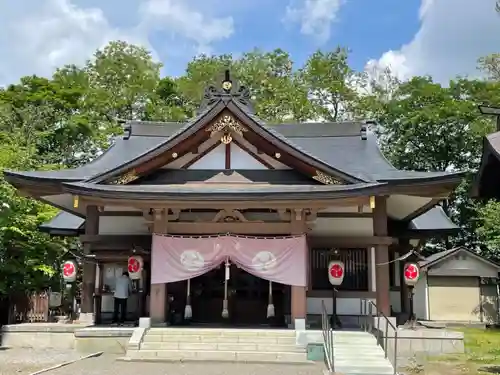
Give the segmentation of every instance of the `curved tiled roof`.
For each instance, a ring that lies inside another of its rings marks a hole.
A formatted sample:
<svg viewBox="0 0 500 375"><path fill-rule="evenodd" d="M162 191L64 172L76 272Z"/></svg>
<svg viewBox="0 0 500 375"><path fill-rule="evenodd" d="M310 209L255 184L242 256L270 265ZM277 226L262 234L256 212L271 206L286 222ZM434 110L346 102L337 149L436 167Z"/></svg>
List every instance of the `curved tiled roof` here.
<svg viewBox="0 0 500 375"><path fill-rule="evenodd" d="M390 164L381 152L375 134L367 130L366 139L361 138L360 133L362 124L358 122L346 123L314 123L265 125L266 130L270 131L275 136L324 164L330 165L364 182L383 181L420 180L456 176L457 174L445 172L424 172L399 170ZM130 162L149 152L156 149L169 140L174 138L191 126L192 122L188 124L167 123L164 128L161 123L144 123L148 136L132 130L131 136L127 139L116 137L112 146L102 155L91 163L78 168L55 171L17 172L5 171L7 177L18 177L30 179L48 179L61 181L81 181L86 180ZM141 122L132 122L133 127L140 130Z"/></svg>

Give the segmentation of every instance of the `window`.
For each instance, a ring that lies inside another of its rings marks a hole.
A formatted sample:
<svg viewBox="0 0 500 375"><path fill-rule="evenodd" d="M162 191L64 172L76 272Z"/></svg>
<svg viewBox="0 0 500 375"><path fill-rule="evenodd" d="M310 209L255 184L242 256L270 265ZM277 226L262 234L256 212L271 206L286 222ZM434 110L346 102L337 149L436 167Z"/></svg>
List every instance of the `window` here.
<svg viewBox="0 0 500 375"><path fill-rule="evenodd" d="M313 248L311 251L311 257L310 261L311 267L311 276L312 290L331 290L332 287L328 279L328 263L336 257L345 263L345 276L342 284L337 290L358 291L368 291L368 264L367 249L338 249L336 255L331 248Z"/></svg>

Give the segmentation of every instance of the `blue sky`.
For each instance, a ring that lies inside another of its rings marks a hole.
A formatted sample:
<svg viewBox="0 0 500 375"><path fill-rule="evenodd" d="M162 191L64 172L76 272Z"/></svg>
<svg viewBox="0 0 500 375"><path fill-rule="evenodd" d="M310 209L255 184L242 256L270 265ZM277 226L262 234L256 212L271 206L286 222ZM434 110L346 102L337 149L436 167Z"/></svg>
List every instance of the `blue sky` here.
<svg viewBox="0 0 500 375"><path fill-rule="evenodd" d="M290 53L294 62L299 66L303 64L309 55L318 49L331 50L340 45L351 49L351 65L358 70L363 70L367 61L380 57L385 51L397 48L410 40L419 28L418 12L421 0L347 0L337 13L337 20L329 24L330 38L326 40L302 34L298 24L288 24L284 18L287 1L277 0L268 2L263 1L255 6L237 10L233 9L234 31L230 37L212 44L213 52L217 54L228 53L237 54L257 48L265 50L280 48ZM151 44L158 46L157 51L166 64L165 73L175 75L182 74L190 57L188 49L181 54L172 56L164 42L165 34L160 31L151 36ZM265 12L259 6L264 5Z"/></svg>
<svg viewBox="0 0 500 375"><path fill-rule="evenodd" d="M70 63L81 64L91 57L94 51L111 41L119 39L146 46L165 65L164 74L181 75L188 61L200 51L215 53L231 53L236 56L257 47L264 50L281 48L289 52L298 67L317 49L331 50L340 45L351 49L350 63L354 69L371 71L389 67L393 74L401 78L408 78L415 75L430 75L436 80L444 83L458 75L477 76L477 59L484 55L500 52L500 15L494 11L495 0L21 0L23 1L0 1L0 49L3 53L0 62L0 85L16 82L21 76L34 74L50 76L57 67Z"/></svg>

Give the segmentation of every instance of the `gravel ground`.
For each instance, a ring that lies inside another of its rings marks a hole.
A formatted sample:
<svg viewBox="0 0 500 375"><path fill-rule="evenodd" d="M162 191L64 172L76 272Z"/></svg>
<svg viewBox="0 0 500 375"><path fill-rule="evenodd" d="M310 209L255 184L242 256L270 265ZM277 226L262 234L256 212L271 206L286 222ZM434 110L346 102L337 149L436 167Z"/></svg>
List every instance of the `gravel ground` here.
<svg viewBox="0 0 500 375"><path fill-rule="evenodd" d="M113 375L117 374L122 375L136 375L140 374L157 375L270 375L323 375L324 365L320 363L309 365L263 364L226 363L220 362L207 362L199 363L195 362L181 363L161 363L139 362L128 362L116 361L117 356L109 355L102 355L101 357L86 359L64 367L48 372L47 375Z"/></svg>
<svg viewBox="0 0 500 375"><path fill-rule="evenodd" d="M33 372L53 366L57 364L75 359L82 356L74 351L52 350L16 349L2 349L0 352L0 375L22 375L29 374Z"/></svg>

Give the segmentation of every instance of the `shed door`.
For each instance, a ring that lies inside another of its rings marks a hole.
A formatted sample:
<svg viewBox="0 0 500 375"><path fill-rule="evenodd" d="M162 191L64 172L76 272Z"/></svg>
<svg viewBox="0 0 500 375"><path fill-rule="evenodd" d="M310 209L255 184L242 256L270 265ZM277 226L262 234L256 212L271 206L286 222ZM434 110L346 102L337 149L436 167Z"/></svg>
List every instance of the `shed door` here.
<svg viewBox="0 0 500 375"><path fill-rule="evenodd" d="M480 321L480 291L479 278L471 277L428 276L428 283L430 320L457 321Z"/></svg>

